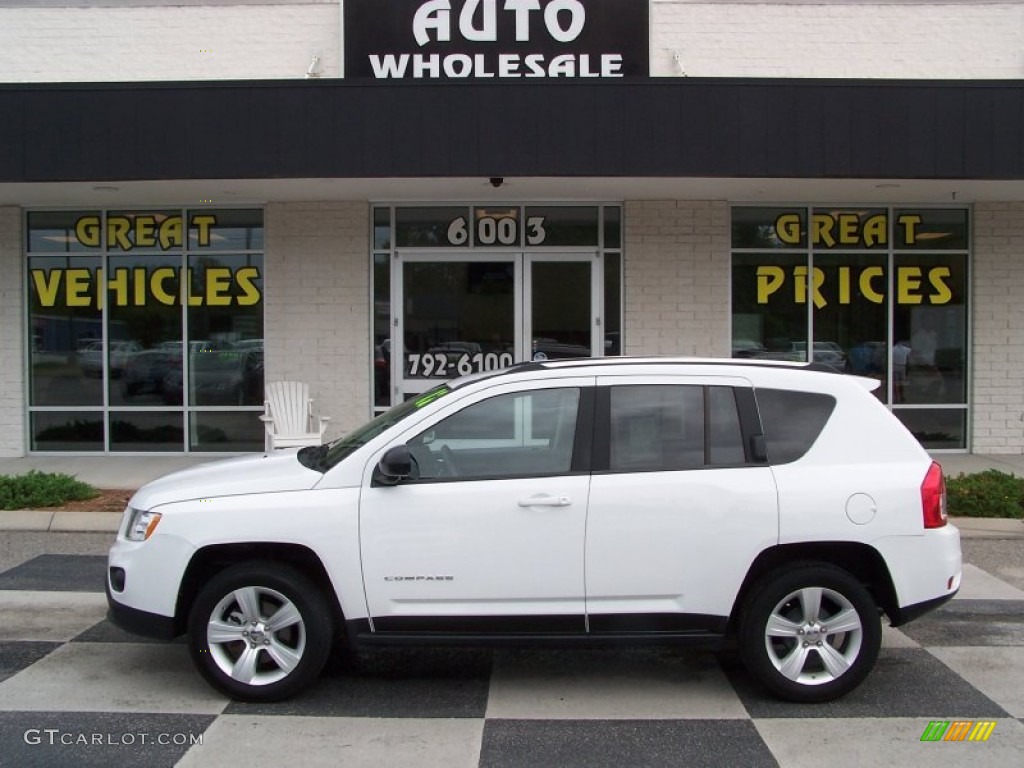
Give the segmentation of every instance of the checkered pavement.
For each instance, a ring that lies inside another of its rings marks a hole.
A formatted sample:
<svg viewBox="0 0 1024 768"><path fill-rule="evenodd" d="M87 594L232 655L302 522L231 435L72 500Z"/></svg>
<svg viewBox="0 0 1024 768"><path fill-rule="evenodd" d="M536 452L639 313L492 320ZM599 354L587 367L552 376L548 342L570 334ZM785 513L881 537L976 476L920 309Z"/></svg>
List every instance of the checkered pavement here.
<svg viewBox="0 0 1024 768"><path fill-rule="evenodd" d="M1024 763L1024 593L967 564L961 596L940 610L898 630L886 627L880 661L866 682L848 697L823 705L796 705L773 700L753 684L732 655L672 649L380 649L353 657L337 653L314 688L290 701L269 705L231 703L206 686L192 667L184 643L152 643L121 632L105 620L104 557L80 555L41 555L0 573L0 766L148 766L253 765L450 767L459 766L612 766L806 766L810 768L879 765L980 766ZM997 721L988 742L920 742L931 720Z"/></svg>

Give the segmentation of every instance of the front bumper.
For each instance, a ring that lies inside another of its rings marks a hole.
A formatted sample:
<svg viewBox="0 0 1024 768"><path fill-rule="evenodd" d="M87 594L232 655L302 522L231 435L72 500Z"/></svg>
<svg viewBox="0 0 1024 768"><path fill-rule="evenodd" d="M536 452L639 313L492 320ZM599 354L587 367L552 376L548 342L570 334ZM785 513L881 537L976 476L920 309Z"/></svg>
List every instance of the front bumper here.
<svg viewBox="0 0 1024 768"><path fill-rule="evenodd" d="M185 571L196 550L191 544L180 537L158 532L145 542L132 542L119 537L109 551L105 583L109 609L109 619L118 626L136 634L164 639L172 638L181 633L183 624L176 615L179 592Z"/></svg>
<svg viewBox="0 0 1024 768"><path fill-rule="evenodd" d="M115 625L133 634L161 640L171 640L181 633L177 631L174 617L165 616L130 607L117 602L111 591L110 580L108 575L106 586L108 609L107 618Z"/></svg>

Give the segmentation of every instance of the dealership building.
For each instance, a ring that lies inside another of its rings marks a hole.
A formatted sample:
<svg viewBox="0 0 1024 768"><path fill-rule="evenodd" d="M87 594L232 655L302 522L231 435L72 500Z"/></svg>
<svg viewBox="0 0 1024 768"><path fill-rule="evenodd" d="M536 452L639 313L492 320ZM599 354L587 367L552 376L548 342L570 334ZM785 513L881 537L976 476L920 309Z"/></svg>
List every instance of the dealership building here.
<svg viewBox="0 0 1024 768"><path fill-rule="evenodd" d="M82 0L0 0L0 455L236 453L263 449L263 384L283 380L306 381L332 438L447 377L529 361L628 354L802 360L879 380L877 395L930 451L1024 454L1024 68L1024 3L905 0L750 2L746 0Z"/></svg>

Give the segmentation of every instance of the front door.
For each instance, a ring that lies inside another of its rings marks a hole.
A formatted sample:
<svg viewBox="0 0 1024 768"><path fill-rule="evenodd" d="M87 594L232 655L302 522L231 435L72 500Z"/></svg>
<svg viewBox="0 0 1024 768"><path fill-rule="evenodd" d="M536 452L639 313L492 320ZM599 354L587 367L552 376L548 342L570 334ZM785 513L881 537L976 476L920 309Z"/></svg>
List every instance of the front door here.
<svg viewBox="0 0 1024 768"><path fill-rule="evenodd" d="M529 254L483 253L446 255L397 253L392 303L395 308L390 345L392 400L395 404L455 376L505 368L517 362L601 356L602 273L596 253L575 254Z"/></svg>
<svg viewBox="0 0 1024 768"><path fill-rule="evenodd" d="M415 461L415 476L392 487L373 482L373 470L385 449L367 463L360 500L360 541L367 606L375 632L547 633L584 632L584 545L589 483L584 446L590 433L583 431L577 439L578 417L590 418L593 378L561 379L555 387L521 390L509 383L461 400L451 394L452 405L428 423L411 428L390 444L407 445Z"/></svg>

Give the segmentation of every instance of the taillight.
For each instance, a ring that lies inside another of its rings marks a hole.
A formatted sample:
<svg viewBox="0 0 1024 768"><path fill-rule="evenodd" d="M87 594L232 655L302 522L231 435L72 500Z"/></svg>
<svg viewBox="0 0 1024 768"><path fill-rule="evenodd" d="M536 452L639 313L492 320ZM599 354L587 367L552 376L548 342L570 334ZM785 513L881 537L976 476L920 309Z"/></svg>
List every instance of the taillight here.
<svg viewBox="0 0 1024 768"><path fill-rule="evenodd" d="M924 526L927 529L939 528L947 525L946 492L942 468L937 462L932 462L921 486L921 492Z"/></svg>

